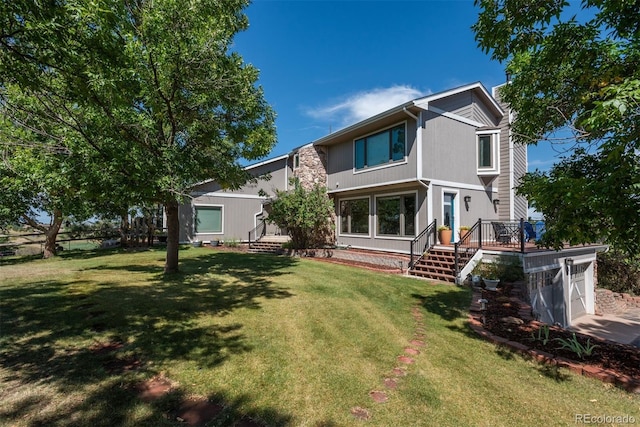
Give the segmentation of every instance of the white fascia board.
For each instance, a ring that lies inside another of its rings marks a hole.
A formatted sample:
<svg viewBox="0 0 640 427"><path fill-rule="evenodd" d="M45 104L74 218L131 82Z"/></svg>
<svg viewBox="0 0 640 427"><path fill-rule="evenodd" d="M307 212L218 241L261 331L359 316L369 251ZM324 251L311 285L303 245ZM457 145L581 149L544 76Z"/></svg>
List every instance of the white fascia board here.
<svg viewBox="0 0 640 427"><path fill-rule="evenodd" d="M365 190L365 189L381 187L407 183L416 182L416 178L410 178L408 179L400 180L383 182L374 184L370 184L352 187L346 188L342 188L330 190L327 191L328 194L333 194L350 191Z"/></svg>
<svg viewBox="0 0 640 427"><path fill-rule="evenodd" d="M266 200L268 197L257 195L237 193L217 192L192 192L191 195L193 197L199 197L204 196L211 197L232 198L253 199L257 199Z"/></svg>
<svg viewBox="0 0 640 427"><path fill-rule="evenodd" d="M424 178L431 185L436 185L444 187L461 189L465 189L483 191L490 191L497 194L498 190L497 188L487 186L487 187L481 185L450 181L440 180L434 179Z"/></svg>
<svg viewBox="0 0 640 427"><path fill-rule="evenodd" d="M245 170L249 170L258 167L271 163L288 158L290 154L286 154L281 156L270 159L265 160L261 162L250 165L244 167Z"/></svg>
<svg viewBox="0 0 640 427"><path fill-rule="evenodd" d="M425 107L429 102L467 91L476 89L480 90L486 100L495 110L498 115L504 115L504 111L479 81L474 83L431 95L411 101L405 103L371 117L362 121L339 130L316 140L311 143L314 145L323 145L331 142L335 138L375 122L388 116L395 114L404 110L408 107L414 106L422 109L426 109ZM478 127L487 126L484 124L480 124Z"/></svg>
<svg viewBox="0 0 640 427"><path fill-rule="evenodd" d="M407 107L414 106L414 101L410 101L383 112L364 120L339 130L316 140L311 145L323 145L331 142L335 138L368 125L384 118L403 111Z"/></svg>

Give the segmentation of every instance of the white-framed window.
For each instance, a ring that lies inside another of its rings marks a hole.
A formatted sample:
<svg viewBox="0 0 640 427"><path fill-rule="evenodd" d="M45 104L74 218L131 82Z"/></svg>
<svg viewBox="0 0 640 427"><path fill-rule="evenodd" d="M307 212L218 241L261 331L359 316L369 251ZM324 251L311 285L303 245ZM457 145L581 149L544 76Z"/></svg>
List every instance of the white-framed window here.
<svg viewBox="0 0 640 427"><path fill-rule="evenodd" d="M490 131L480 131L476 133L476 157L477 173L480 175L489 175L499 173L499 130L492 130Z"/></svg>
<svg viewBox="0 0 640 427"><path fill-rule="evenodd" d="M194 221L194 230L196 234L223 234L223 205L194 205L195 216Z"/></svg>
<svg viewBox="0 0 640 427"><path fill-rule="evenodd" d="M365 169L397 162L405 161L406 153L406 121L390 128L354 140L354 170L361 170Z"/></svg>
<svg viewBox="0 0 640 427"><path fill-rule="evenodd" d="M295 170L299 168L300 166L299 154L297 152L293 157L293 170Z"/></svg>
<svg viewBox="0 0 640 427"><path fill-rule="evenodd" d="M369 235L370 200L369 196L364 198L346 199L340 200L339 205L340 211L340 234Z"/></svg>
<svg viewBox="0 0 640 427"><path fill-rule="evenodd" d="M409 193L407 194L400 194L376 196L376 235L386 236L415 237L416 232L417 197L416 193Z"/></svg>

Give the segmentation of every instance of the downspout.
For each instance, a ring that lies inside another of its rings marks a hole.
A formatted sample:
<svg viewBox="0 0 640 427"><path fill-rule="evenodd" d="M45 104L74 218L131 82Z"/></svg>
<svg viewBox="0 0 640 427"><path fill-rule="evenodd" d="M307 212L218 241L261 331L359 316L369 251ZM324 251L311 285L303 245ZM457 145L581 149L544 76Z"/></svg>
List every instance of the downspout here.
<svg viewBox="0 0 640 427"><path fill-rule="evenodd" d="M287 158L285 162L285 177L284 190L287 191L288 191L288 169L290 154L292 153L288 153L287 156Z"/></svg>

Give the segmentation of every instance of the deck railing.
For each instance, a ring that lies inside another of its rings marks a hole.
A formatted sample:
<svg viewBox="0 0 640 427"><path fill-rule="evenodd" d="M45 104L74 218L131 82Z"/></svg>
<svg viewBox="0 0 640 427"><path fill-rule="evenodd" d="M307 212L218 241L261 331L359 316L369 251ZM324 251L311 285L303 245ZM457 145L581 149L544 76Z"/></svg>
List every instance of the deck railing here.
<svg viewBox="0 0 640 427"><path fill-rule="evenodd" d="M460 272L462 266L460 264L460 253L463 252L472 256L482 247L483 237L482 219L481 218L464 234L461 232L460 240L454 244L454 255L455 259L454 270L455 277L457 278Z"/></svg>
<svg viewBox="0 0 640 427"><path fill-rule="evenodd" d="M248 243L251 247L251 243L256 241L261 237L265 236L267 227L266 226L266 222L265 220L261 220L255 228L248 232Z"/></svg>
<svg viewBox="0 0 640 427"><path fill-rule="evenodd" d="M484 247L503 248L518 251L525 254L526 243L540 238L544 230L544 222L538 222L531 225L530 230L534 235L528 234L524 218L517 221L505 221L494 219L485 219L479 218L462 238L454 244L455 262L455 271L456 277L464 266L460 264L460 253L473 254ZM411 242L411 257L410 268L412 268L422 255L436 243L436 222L435 220Z"/></svg>
<svg viewBox="0 0 640 427"><path fill-rule="evenodd" d="M410 242L410 259L409 268L412 268L417 261L436 243L436 238L437 220L435 220L430 224L414 239Z"/></svg>

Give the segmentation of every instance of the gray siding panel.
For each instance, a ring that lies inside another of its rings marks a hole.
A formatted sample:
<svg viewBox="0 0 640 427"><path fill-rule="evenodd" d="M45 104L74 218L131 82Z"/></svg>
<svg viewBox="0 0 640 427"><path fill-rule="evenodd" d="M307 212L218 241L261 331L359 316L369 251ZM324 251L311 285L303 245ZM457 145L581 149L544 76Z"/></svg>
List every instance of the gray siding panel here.
<svg viewBox="0 0 640 427"><path fill-rule="evenodd" d="M473 103L472 114L469 118L476 121L487 124L489 126L498 126L500 119L493 114L490 110L487 105L482 102L478 96L474 94L472 98Z"/></svg>
<svg viewBox="0 0 640 427"><path fill-rule="evenodd" d="M430 102L430 105L443 110L454 113L467 118L472 119L473 117L473 95L469 90L452 96L436 100Z"/></svg>
<svg viewBox="0 0 640 427"><path fill-rule="evenodd" d="M425 128L423 135L423 176L427 179L434 179L478 185L482 184L477 174L476 159L476 128L472 126L428 111L426 115Z"/></svg>
<svg viewBox="0 0 640 427"><path fill-rule="evenodd" d="M196 195L200 195L211 192L220 191L224 191L235 194L244 194L257 196L261 189L265 191L270 195L273 195L275 189L284 190L288 177L291 177L291 169L287 164L287 159L281 159L247 170L251 175L258 178L257 182L251 183L247 183L240 188L235 190L222 190L219 184L214 181L194 186L192 193ZM266 178L270 175L270 179Z"/></svg>
<svg viewBox="0 0 640 427"><path fill-rule="evenodd" d="M514 185L517 186L520 184L522 178L527 172L527 146L520 144L514 144L513 152L514 168ZM524 197L519 195L515 195L514 206L514 210L515 218L528 218L528 200Z"/></svg>
<svg viewBox="0 0 640 427"><path fill-rule="evenodd" d="M490 191L463 189L433 185L432 188L432 197L434 209L433 214L439 225L444 224L443 211L443 202L442 204L443 193L453 191L456 196L454 202L456 207L457 217L457 221L455 225L456 233L461 225L471 226L476 223L479 218L483 218L483 220L492 219L497 217L493 207L492 199L493 195ZM468 211L464 201L465 196L471 197Z"/></svg>
<svg viewBox="0 0 640 427"><path fill-rule="evenodd" d="M432 106L481 123L487 126L497 126L499 122L500 118L493 113L489 106L485 104L477 93L473 91L469 91L429 102Z"/></svg>
<svg viewBox="0 0 640 427"><path fill-rule="evenodd" d="M514 164L512 164L511 156L513 155L514 161L517 156L511 144L509 114L509 106L500 101L499 89L494 91L496 99L506 113L499 124L501 130L500 137L500 161L501 173L498 179L498 184L499 192L498 197L500 201L499 210L499 218L502 220L516 220L520 218L526 218L526 208L523 216L519 215L522 211L521 206L517 209L513 195L513 188L516 184L515 175L512 183L511 175L514 171ZM525 170L526 168L526 156L525 158Z"/></svg>
<svg viewBox="0 0 640 427"><path fill-rule="evenodd" d="M228 239L247 240L248 232L255 227L255 215L262 211L262 204L263 200L258 198L243 198L206 195L193 198L191 204L182 205L180 208L181 234L180 241L190 241L196 239L202 241L209 241L213 239L223 240ZM194 219L195 212L194 207L198 205L215 205L222 206L223 229L222 233L217 233L195 234Z"/></svg>

